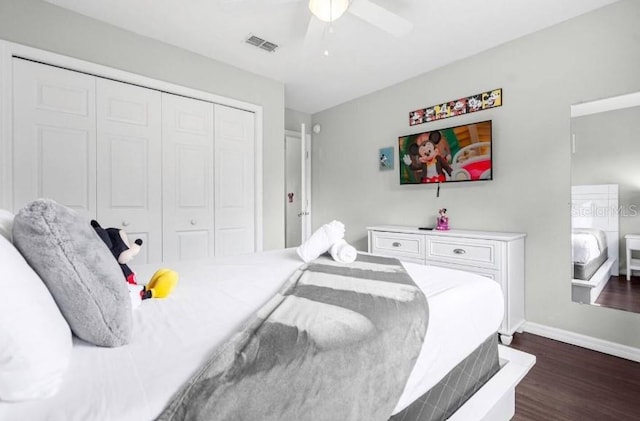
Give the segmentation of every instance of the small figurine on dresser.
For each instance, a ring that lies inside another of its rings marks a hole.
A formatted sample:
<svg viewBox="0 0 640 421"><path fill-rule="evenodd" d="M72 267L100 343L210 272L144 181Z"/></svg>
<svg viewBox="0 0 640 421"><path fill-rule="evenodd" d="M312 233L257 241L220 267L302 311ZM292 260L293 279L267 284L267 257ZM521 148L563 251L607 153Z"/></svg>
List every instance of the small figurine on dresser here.
<svg viewBox="0 0 640 421"><path fill-rule="evenodd" d="M446 214L447 209L445 208L441 208L438 212L437 222L435 230L449 230L449 219L447 215Z"/></svg>

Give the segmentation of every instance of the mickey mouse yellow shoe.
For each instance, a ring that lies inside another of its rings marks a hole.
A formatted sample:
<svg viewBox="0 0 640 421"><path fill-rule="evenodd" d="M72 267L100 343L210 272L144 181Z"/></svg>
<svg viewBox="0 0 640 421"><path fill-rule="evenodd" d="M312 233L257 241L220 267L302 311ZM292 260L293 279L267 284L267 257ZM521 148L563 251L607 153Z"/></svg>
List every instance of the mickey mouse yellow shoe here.
<svg viewBox="0 0 640 421"><path fill-rule="evenodd" d="M171 292L177 283L179 277L177 272L166 268L162 268L155 272L145 289L143 293L143 299L150 298L166 298Z"/></svg>

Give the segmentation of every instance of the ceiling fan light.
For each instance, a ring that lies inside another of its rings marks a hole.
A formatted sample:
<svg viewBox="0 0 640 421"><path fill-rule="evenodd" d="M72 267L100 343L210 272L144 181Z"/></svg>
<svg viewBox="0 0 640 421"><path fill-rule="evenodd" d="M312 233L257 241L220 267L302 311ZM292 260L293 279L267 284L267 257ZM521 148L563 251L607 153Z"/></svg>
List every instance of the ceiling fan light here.
<svg viewBox="0 0 640 421"><path fill-rule="evenodd" d="M309 0L309 9L319 20L326 22L330 22L339 18L347 9L349 5L349 0Z"/></svg>

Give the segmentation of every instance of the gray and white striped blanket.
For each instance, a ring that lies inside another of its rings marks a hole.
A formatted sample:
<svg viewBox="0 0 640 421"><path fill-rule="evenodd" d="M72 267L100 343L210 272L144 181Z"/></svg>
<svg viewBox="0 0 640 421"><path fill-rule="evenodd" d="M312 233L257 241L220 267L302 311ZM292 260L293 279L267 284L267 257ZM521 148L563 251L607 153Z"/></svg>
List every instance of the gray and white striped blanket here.
<svg viewBox="0 0 640 421"><path fill-rule="evenodd" d="M300 267L289 279L278 294L271 299L243 329L215 352L210 359L174 397L158 420L279 420L331 420L387 420L396 405L422 346L428 322L428 307L426 298L397 260L360 254L353 264L340 264L325 256Z"/></svg>

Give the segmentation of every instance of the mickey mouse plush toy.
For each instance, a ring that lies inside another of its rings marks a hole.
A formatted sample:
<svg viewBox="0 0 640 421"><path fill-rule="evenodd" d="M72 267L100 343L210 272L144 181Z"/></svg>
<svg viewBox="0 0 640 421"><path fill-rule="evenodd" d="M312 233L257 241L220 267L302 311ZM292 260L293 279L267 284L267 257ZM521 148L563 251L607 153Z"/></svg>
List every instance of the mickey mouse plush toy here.
<svg viewBox="0 0 640 421"><path fill-rule="evenodd" d="M116 228L102 228L97 221L92 220L91 225L112 253L120 265L126 280L129 284L136 285L135 273L131 270L127 264L132 258L138 254L143 243L142 239L136 239L131 246L125 232Z"/></svg>
<svg viewBox="0 0 640 421"><path fill-rule="evenodd" d="M134 257L138 254L143 243L142 239L136 239L131 245L124 231L116 228L102 228L97 221L92 220L91 225L99 236L107 246L119 264L127 283L133 286L138 285L134 273L127 264ZM140 299L155 298L165 298L171 291L177 282L178 276L175 271L168 269L161 269L156 271L149 283L140 290Z"/></svg>

